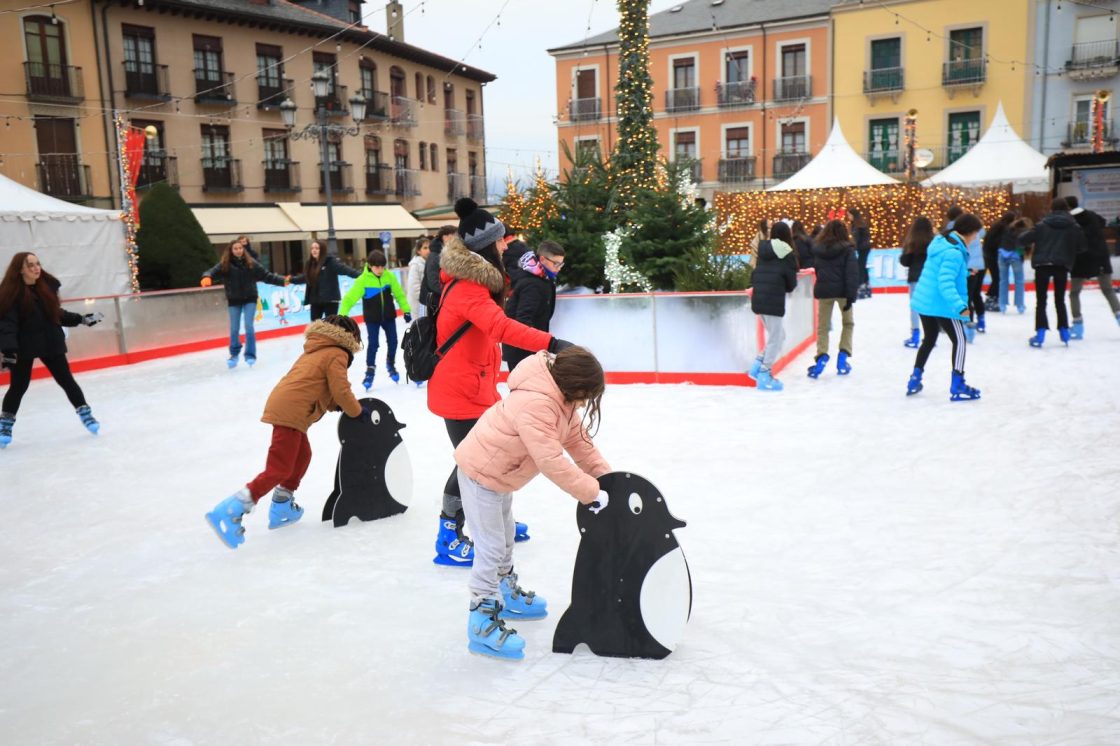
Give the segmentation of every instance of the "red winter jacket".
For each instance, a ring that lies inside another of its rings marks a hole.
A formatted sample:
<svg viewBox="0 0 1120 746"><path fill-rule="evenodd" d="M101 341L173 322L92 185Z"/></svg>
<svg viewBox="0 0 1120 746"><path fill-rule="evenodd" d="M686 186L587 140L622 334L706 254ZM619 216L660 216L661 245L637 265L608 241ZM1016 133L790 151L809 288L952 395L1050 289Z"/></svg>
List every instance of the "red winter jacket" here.
<svg viewBox="0 0 1120 746"><path fill-rule="evenodd" d="M496 385L501 361L500 342L532 352L546 349L551 341L551 335L510 319L491 296L504 290L504 278L501 272L480 256L472 252L456 237L446 239L440 257L440 277L444 294L437 320L437 345L441 345L468 319L472 325L437 366L428 384L428 407L431 412L446 419L466 420L479 418L491 406L500 400ZM455 279L460 280L448 291L449 283Z"/></svg>

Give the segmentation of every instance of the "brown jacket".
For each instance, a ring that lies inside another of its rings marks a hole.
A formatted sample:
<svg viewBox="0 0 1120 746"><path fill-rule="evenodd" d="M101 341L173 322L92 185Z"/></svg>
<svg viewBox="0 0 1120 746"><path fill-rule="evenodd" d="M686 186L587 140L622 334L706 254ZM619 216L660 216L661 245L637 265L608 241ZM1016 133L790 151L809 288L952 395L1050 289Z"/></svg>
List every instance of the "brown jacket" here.
<svg viewBox="0 0 1120 746"><path fill-rule="evenodd" d="M361 407L351 390L347 370L355 352L361 348L361 343L340 327L318 320L309 325L305 333L304 352L272 391L267 401L262 419L264 423L291 428L304 432L327 412L340 408L349 416L356 417L361 414Z"/></svg>

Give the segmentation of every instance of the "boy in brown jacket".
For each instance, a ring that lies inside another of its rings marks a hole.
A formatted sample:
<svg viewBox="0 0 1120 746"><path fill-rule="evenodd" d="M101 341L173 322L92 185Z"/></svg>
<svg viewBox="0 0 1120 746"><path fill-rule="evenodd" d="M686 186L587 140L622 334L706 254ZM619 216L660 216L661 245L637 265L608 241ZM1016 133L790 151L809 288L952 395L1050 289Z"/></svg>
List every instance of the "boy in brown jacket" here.
<svg viewBox="0 0 1120 746"><path fill-rule="evenodd" d="M217 505L206 517L220 539L233 550L244 541L244 529L241 525L242 516L250 512L262 496L275 487L270 510L270 530L299 521L304 511L294 501L293 496L310 462L311 448L305 431L328 411L341 410L351 417L359 417L364 410L351 391L347 370L362 345L359 326L348 316L333 315L309 324L305 334L304 352L272 391L267 401L261 421L273 425L273 435L264 470L243 488Z"/></svg>

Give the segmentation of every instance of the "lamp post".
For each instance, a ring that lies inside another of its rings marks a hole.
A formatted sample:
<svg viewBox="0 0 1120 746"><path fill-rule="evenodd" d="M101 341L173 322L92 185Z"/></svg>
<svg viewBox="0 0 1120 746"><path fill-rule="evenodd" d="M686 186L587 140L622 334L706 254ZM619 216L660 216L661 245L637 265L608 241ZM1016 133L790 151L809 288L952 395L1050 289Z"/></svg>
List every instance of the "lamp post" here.
<svg viewBox="0 0 1120 746"><path fill-rule="evenodd" d="M347 127L329 122L326 101L330 92L331 74L322 69L311 76L317 104L316 111L317 122L295 130L297 105L288 97L279 105L284 123L292 140L313 139L319 141L323 184L326 200L328 223L328 255L337 255L337 243L333 217L333 203L331 177L331 164L328 143L330 136L360 136L360 123L365 119L366 101L360 96L356 95L349 100L354 127Z"/></svg>
<svg viewBox="0 0 1120 746"><path fill-rule="evenodd" d="M916 137L918 110L912 108L906 114L904 118L904 144L906 151L905 159L906 167L906 177L907 183L911 183L915 180L917 138Z"/></svg>

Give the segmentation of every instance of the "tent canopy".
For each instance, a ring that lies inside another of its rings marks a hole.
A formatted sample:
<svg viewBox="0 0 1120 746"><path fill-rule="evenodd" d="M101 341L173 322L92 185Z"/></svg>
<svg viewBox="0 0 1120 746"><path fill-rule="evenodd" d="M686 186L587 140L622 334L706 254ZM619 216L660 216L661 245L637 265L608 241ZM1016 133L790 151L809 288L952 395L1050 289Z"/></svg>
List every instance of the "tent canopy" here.
<svg viewBox="0 0 1120 746"><path fill-rule="evenodd" d="M1022 140L1010 124L1000 102L989 128L970 150L952 164L924 181L922 185L947 184L971 187L994 186L1010 183L1016 192L1047 192L1050 186L1049 172L1046 166L1047 158Z"/></svg>
<svg viewBox="0 0 1120 746"><path fill-rule="evenodd" d="M212 241L230 240L244 234L252 236L259 241L303 240L315 233L325 234L328 226L326 207L322 205L306 205L298 203L280 203L267 207L193 207L192 211ZM342 239L355 238L368 238L381 231L389 231L399 235L423 235L425 227L400 205L392 204L370 205L344 205L333 206L333 214L337 236Z"/></svg>
<svg viewBox="0 0 1120 746"><path fill-rule="evenodd" d="M96 209L70 203L42 194L0 174L0 272L7 266L12 256L21 251L32 251L38 255L45 270L58 278L62 284L60 292L64 298L88 297L129 293L131 277L125 245L124 225L117 211Z"/></svg>
<svg viewBox="0 0 1120 746"><path fill-rule="evenodd" d="M793 190L865 186L884 184L895 184L899 182L873 167L853 150L844 137L838 119L835 119L828 139L818 154L798 172L767 191L789 191Z"/></svg>

